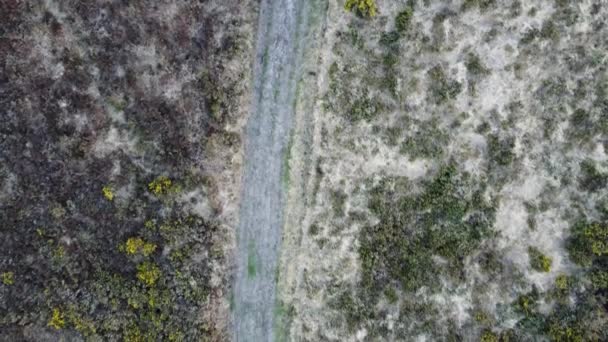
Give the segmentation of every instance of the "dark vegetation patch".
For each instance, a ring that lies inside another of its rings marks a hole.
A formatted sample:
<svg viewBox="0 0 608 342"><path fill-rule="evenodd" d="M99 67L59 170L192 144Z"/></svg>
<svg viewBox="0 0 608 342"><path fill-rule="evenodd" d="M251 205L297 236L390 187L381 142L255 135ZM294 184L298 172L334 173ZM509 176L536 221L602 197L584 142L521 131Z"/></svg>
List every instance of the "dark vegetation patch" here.
<svg viewBox="0 0 608 342"><path fill-rule="evenodd" d="M539 33L540 37L547 40L551 40L555 41L559 39L560 34L558 29L557 26L554 21L549 19L544 22Z"/></svg>
<svg viewBox="0 0 608 342"><path fill-rule="evenodd" d="M338 217L343 217L345 213L345 203L348 197L347 194L340 190L332 192L330 197L331 201L331 205L335 216Z"/></svg>
<svg viewBox="0 0 608 342"><path fill-rule="evenodd" d="M438 127L437 120L428 120L430 121L420 122L417 124L412 124L407 131L407 136L400 146L400 153L408 155L411 159L426 158L434 159L443 157L445 153L445 148L449 141L448 134L442 129Z"/></svg>
<svg viewBox="0 0 608 342"><path fill-rule="evenodd" d="M445 73L444 69L439 64L429 70L427 74L428 75L429 89L429 95L430 101L436 104L442 104L454 99L461 92L462 88L461 83L453 79L450 79Z"/></svg>
<svg viewBox="0 0 608 342"><path fill-rule="evenodd" d="M206 188L213 192L216 184L206 173L204 158L208 152L205 142L225 135L225 123L233 120L234 99L242 90L238 80L227 75L224 64L237 57L242 46L236 1L210 10L208 4L177 5L174 21L169 25L162 20L163 4L134 2L57 2L56 8L66 16L55 16L41 4L27 4L21 1L3 1L0 5L0 118L0 182L12 181L0 200L0 313L0 339L22 341L34 330L35 340L49 336L47 340L123 340L130 341L222 339L226 332L217 330L213 317L200 315L215 310L210 303L217 300L227 285L227 276L214 286L210 285L211 264L224 265L221 248L215 244L219 230L213 217L191 216L177 198L181 191ZM184 72L199 76L197 81L185 82L179 90L178 103L146 85L142 79L167 80ZM138 140L133 150L118 148L99 154L94 147L113 128ZM136 46L154 44L157 58L153 64L143 63L134 51ZM120 112L125 121L115 119L109 112ZM46 65L64 72L53 75ZM48 50L35 42L48 41Z"/></svg>
<svg viewBox="0 0 608 342"><path fill-rule="evenodd" d="M594 122L593 118L590 112L581 108L577 108L573 113L570 118L570 126L567 133L569 138L575 142L580 143L589 143L592 139L597 130L598 123Z"/></svg>
<svg viewBox="0 0 608 342"><path fill-rule="evenodd" d="M530 265L533 270L540 272L548 272L551 270L552 260L551 258L545 255L538 249L534 247L529 247L528 252Z"/></svg>
<svg viewBox="0 0 608 342"><path fill-rule="evenodd" d="M607 271L605 263L608 256L608 225L604 223L593 222L589 223L583 222L579 222L572 227L571 234L567 247L571 258L577 264L588 267L597 266L603 271Z"/></svg>
<svg viewBox="0 0 608 342"><path fill-rule="evenodd" d="M397 32L402 33L406 32L409 28L410 27L413 15L414 12L412 7L408 6L403 11L399 12L395 19L395 28Z"/></svg>
<svg viewBox="0 0 608 342"><path fill-rule="evenodd" d="M482 195L483 185L478 184L466 174L459 173L456 167L450 164L442 168L434 179L426 184L420 194L407 195L403 189L391 189L390 182L381 184L372 190L369 206L372 213L381 220L378 225L365 227L361 232L359 252L363 268L362 286L375 294L387 284L394 282L404 291L414 291L423 286L432 286L438 274L437 270L439 266L432 259L435 255L447 259L448 274L453 274L457 280L464 258L474 250L484 238L489 236L494 218L494 208L492 203L486 203Z"/></svg>
<svg viewBox="0 0 608 342"><path fill-rule="evenodd" d="M546 105L551 105L560 102L560 100L571 96L570 91L566 85L566 80L562 77L554 77L543 80L540 86L537 90L540 102Z"/></svg>
<svg viewBox="0 0 608 342"><path fill-rule="evenodd" d="M473 53L468 53L466 58L465 65L467 69L468 87L469 91L474 95L476 94L477 83L482 80L485 76L489 75L491 72L484 64L481 59L477 54Z"/></svg>
<svg viewBox="0 0 608 342"><path fill-rule="evenodd" d="M581 189L586 191L593 192L603 189L605 189L608 184L608 173L605 173L598 170L594 161L589 159L586 159L580 163L580 168L579 185Z"/></svg>
<svg viewBox="0 0 608 342"><path fill-rule="evenodd" d="M463 10L467 10L475 8L479 8L481 11L485 11L491 8L496 5L496 0L464 0L463 4L462 6Z"/></svg>
<svg viewBox="0 0 608 342"><path fill-rule="evenodd" d="M396 303L396 293L412 293L425 286L431 292L438 290L440 274L456 284L463 279L464 259L478 249L482 241L491 236L496 204L485 201L483 194L485 186L478 180L473 179L468 174L460 172L453 163L442 167L433 179L420 185L420 191L412 192L412 184L405 178L385 178L371 190L368 206L372 214L380 220L379 224L364 226L359 235L359 255L362 268L361 280L357 289L341 293L333 305L345 314L347 325L352 328L365 324L373 333L381 334L382 329L374 324L372 320L382 314L374 309L379 300L385 298ZM418 313L417 322L432 317L433 309L429 307L428 315ZM402 311L406 318L409 311Z"/></svg>
<svg viewBox="0 0 608 342"><path fill-rule="evenodd" d="M489 70L484 64L478 55L474 53L468 53L466 60L465 65L469 74L476 77L483 76L489 74Z"/></svg>
<svg viewBox="0 0 608 342"><path fill-rule="evenodd" d="M515 140L513 137L501 138L495 134L490 134L488 137L488 160L490 165L503 166L508 166L513 162L515 155L513 151L515 144Z"/></svg>

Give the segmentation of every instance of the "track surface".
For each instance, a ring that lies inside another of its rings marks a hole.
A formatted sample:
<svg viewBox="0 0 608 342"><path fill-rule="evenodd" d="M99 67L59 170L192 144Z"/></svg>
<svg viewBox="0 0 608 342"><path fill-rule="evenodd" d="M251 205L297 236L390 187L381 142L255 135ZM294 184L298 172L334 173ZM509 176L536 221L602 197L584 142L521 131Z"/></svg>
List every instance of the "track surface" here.
<svg viewBox="0 0 608 342"><path fill-rule="evenodd" d="M274 318L277 268L283 221L284 191L282 176L286 151L293 119L296 81L300 73L299 66L303 36L302 31L306 26L306 0L263 0L261 4L255 65L252 110L245 132L245 161L239 223L237 234L237 265L234 289L234 341L274 341Z"/></svg>

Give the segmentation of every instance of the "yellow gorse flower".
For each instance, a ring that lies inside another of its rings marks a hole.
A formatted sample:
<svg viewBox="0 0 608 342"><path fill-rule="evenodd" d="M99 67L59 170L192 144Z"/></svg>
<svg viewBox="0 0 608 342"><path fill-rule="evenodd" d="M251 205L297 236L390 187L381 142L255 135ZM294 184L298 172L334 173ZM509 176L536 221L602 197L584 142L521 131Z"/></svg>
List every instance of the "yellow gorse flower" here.
<svg viewBox="0 0 608 342"><path fill-rule="evenodd" d="M364 16L374 17L377 11L377 7L374 0L347 0L345 4L345 9L349 11L356 10L360 14Z"/></svg>

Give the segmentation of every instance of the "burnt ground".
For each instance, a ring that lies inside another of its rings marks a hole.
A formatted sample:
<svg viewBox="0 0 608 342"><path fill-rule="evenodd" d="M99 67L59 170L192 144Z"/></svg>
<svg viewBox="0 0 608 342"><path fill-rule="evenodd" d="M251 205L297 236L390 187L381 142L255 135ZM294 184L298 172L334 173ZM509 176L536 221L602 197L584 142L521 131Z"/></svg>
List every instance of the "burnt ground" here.
<svg viewBox="0 0 608 342"><path fill-rule="evenodd" d="M102 1L87 3L76 1L53 1L37 2L10 0L0 2L0 274L0 339L13 341L68 340L225 340L227 333L230 249L233 243L234 198L238 192L241 145L240 134L250 76L250 58L255 8L253 1Z"/></svg>

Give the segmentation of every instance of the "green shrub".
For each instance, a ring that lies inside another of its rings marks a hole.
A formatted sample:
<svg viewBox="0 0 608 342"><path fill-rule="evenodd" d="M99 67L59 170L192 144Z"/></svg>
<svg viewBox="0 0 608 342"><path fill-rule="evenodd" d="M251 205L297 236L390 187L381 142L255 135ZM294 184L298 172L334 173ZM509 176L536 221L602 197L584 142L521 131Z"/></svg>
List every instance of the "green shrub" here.
<svg viewBox="0 0 608 342"><path fill-rule="evenodd" d="M398 32L394 31L389 31L391 32L383 32L379 40L379 44L386 47L393 47L395 43L399 41L400 36Z"/></svg>
<svg viewBox="0 0 608 342"><path fill-rule="evenodd" d="M548 20L544 22L540 31L540 37L544 39L552 40L556 40L559 39L559 31L557 27L553 21L552 20Z"/></svg>
<svg viewBox="0 0 608 342"><path fill-rule="evenodd" d="M549 332L548 334L551 340L551 341L566 342L584 342L583 336L580 330L576 328L566 326L566 327L561 326L558 324L551 324L549 328Z"/></svg>
<svg viewBox="0 0 608 342"><path fill-rule="evenodd" d="M402 142L399 153L410 155L408 156L413 159L424 158L439 158L443 156L445 147L448 144L449 138L447 133L439 128L436 123L431 121L420 123L417 131L409 130L412 133Z"/></svg>
<svg viewBox="0 0 608 342"><path fill-rule="evenodd" d="M537 94L541 103L545 105L550 106L561 103L566 97L570 95L570 91L566 85L566 80L562 77L554 77L543 80L541 84L537 90Z"/></svg>
<svg viewBox="0 0 608 342"><path fill-rule="evenodd" d="M347 290L338 295L329 305L341 311L345 315L347 326L352 332L363 320L368 319L373 316L370 306L366 305L356 297L352 295L351 291Z"/></svg>
<svg viewBox="0 0 608 342"><path fill-rule="evenodd" d="M566 291L570 288L571 284L571 281L567 275L562 274L557 277L555 281L555 286L558 290L562 291Z"/></svg>
<svg viewBox="0 0 608 342"><path fill-rule="evenodd" d="M481 335L480 340L480 342L498 342L499 340L496 334L489 330L487 330Z"/></svg>
<svg viewBox="0 0 608 342"><path fill-rule="evenodd" d="M309 226L308 234L312 236L318 235L318 234L320 231L320 227L315 223L314 223Z"/></svg>
<svg viewBox="0 0 608 342"><path fill-rule="evenodd" d="M515 139L511 137L501 139L496 135L493 134L488 137L488 148L489 158L490 162L502 166L506 166L511 164L514 159L514 155L513 150L515 146Z"/></svg>
<svg viewBox="0 0 608 342"><path fill-rule="evenodd" d="M481 76L486 75L490 72L489 71L485 65L483 63L479 57L479 56L473 53L469 53L466 60L465 65L467 69L468 73L474 76Z"/></svg>
<svg viewBox="0 0 608 342"><path fill-rule="evenodd" d="M524 45L529 44L535 40L540 34L540 30L536 28L530 28L523 34L521 39L520 40L520 44Z"/></svg>
<svg viewBox="0 0 608 342"><path fill-rule="evenodd" d="M581 176L579 178L579 183L580 187L584 190L593 192L603 188L608 184L608 174L600 172L596 167L594 162L588 158L580 163Z"/></svg>
<svg viewBox="0 0 608 342"><path fill-rule="evenodd" d="M597 290L607 290L608 288L608 271L606 270L598 270L594 272L593 272L590 277L593 287Z"/></svg>
<svg viewBox="0 0 608 342"><path fill-rule="evenodd" d="M571 235L567 243L567 248L571 259L576 263L583 266L591 266L594 261L599 258L608 255L608 225L595 222L591 223L580 222L571 227Z"/></svg>
<svg viewBox="0 0 608 342"><path fill-rule="evenodd" d="M153 287L161 276L161 272L157 265L153 263L147 261L142 263L137 266L137 278L144 284L149 287Z"/></svg>
<svg viewBox="0 0 608 342"><path fill-rule="evenodd" d="M333 211L335 216L340 217L344 216L344 209L346 201L348 197L343 191L332 191L330 197Z"/></svg>
<svg viewBox="0 0 608 342"><path fill-rule="evenodd" d="M359 98L354 101L350 108L348 115L351 121L368 120L372 118L378 113L379 109L379 104L374 100L364 96L363 98Z"/></svg>
<svg viewBox="0 0 608 342"><path fill-rule="evenodd" d="M430 91L432 100L437 104L441 104L453 99L460 93L462 89L462 85L458 81L450 79L446 76L444 71L441 66L437 65L428 71L429 83L429 91Z"/></svg>
<svg viewBox="0 0 608 342"><path fill-rule="evenodd" d="M586 142L593 138L594 133L596 129L596 126L593 121L589 112L583 109L579 108L573 112L570 118L569 122L570 126L568 132L569 137L578 141Z"/></svg>
<svg viewBox="0 0 608 342"><path fill-rule="evenodd" d="M530 266L535 270L539 272L549 272L551 267L552 262L551 258L541 253L537 248L533 247L529 247L528 250Z"/></svg>
<svg viewBox="0 0 608 342"><path fill-rule="evenodd" d="M513 305L515 310L516 311L525 315L528 317L532 316L535 314L537 306L537 300L539 299L539 295L538 291L535 287L531 292L523 295L519 296Z"/></svg>
<svg viewBox="0 0 608 342"><path fill-rule="evenodd" d="M479 264L483 272L487 273L491 276L499 275L503 270L503 265L501 261L501 257L495 250L489 249L479 255Z"/></svg>
<svg viewBox="0 0 608 342"><path fill-rule="evenodd" d="M409 27L411 23L411 20L413 16L413 8L409 6L402 11L398 14L395 20L395 25L397 32L402 33L406 31Z"/></svg>
<svg viewBox="0 0 608 342"><path fill-rule="evenodd" d="M399 298L396 291L395 290L391 285L384 290L384 294L390 304L393 304L397 302Z"/></svg>

